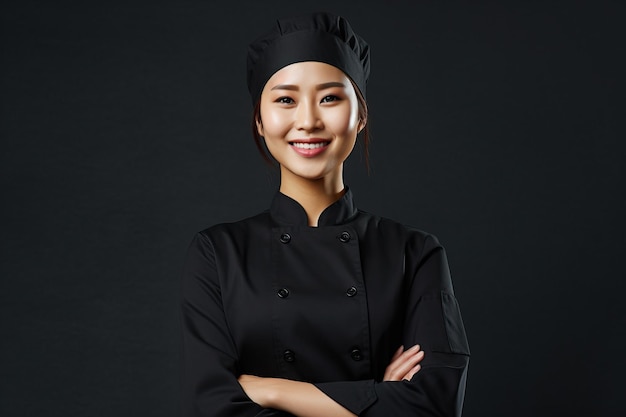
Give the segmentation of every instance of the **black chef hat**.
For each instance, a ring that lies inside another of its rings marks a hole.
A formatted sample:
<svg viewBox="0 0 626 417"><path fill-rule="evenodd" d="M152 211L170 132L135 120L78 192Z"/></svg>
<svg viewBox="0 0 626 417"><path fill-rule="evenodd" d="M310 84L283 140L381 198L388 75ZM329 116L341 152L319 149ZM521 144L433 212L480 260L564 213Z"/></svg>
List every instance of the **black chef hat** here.
<svg viewBox="0 0 626 417"><path fill-rule="evenodd" d="M266 83L275 72L288 65L299 62L314 61L330 64L342 70L356 85L365 98L366 82L370 73L369 45L354 32L345 18L329 13L319 12L311 14L281 19L277 20L274 27L249 45L247 59L247 82L253 105L257 102Z"/></svg>

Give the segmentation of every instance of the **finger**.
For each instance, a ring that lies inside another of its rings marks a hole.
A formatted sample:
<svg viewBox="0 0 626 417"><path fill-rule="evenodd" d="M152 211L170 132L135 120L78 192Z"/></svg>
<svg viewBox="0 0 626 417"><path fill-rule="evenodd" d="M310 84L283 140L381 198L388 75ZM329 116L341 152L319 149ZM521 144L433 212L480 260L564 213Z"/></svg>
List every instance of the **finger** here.
<svg viewBox="0 0 626 417"><path fill-rule="evenodd" d="M398 356L397 354L400 350L399 348L394 355L391 362L387 367L384 374L383 380L400 380L403 375L417 362L407 365L398 371L398 369L411 360L411 357L418 354L421 348L419 344L417 344L403 352ZM418 363L421 359L421 355L418 359Z"/></svg>
<svg viewBox="0 0 626 417"><path fill-rule="evenodd" d="M403 380L405 380L410 381L417 372L421 369L421 365L418 364L409 371L403 378Z"/></svg>
<svg viewBox="0 0 626 417"><path fill-rule="evenodd" d="M404 347L402 344L396 351L392 357L391 360L391 362L395 361L403 352L404 351Z"/></svg>
<svg viewBox="0 0 626 417"><path fill-rule="evenodd" d="M421 348L419 344L417 344L408 349L403 352L403 355L408 356L412 355L420 351Z"/></svg>
<svg viewBox="0 0 626 417"><path fill-rule="evenodd" d="M395 368L408 360L413 356L417 355L424 352L420 350L420 345L416 345L405 351L391 362L390 364L390 368Z"/></svg>
<svg viewBox="0 0 626 417"><path fill-rule="evenodd" d="M390 363L387 367L383 378L384 381L388 376L389 372L393 369L393 365L396 360L401 356L404 350L404 346L400 344L400 346L394 353L390 361Z"/></svg>
<svg viewBox="0 0 626 417"><path fill-rule="evenodd" d="M399 378L401 378L412 370L412 368L416 366L422 360L424 356L424 352L420 350L420 352L408 357L395 368L393 369L392 374Z"/></svg>
<svg viewBox="0 0 626 417"><path fill-rule="evenodd" d="M410 348L406 350L402 351L404 347L402 346L398 349L394 355L391 360L390 365L394 363L394 361L396 361L401 358L405 358L415 354L420 350L420 345L415 345Z"/></svg>
<svg viewBox="0 0 626 417"><path fill-rule="evenodd" d="M413 351L411 354L403 355L391 364L387 368L385 373L384 380L398 381L402 379L408 373L423 359L424 355L424 351Z"/></svg>
<svg viewBox="0 0 626 417"><path fill-rule="evenodd" d="M420 351L421 347L419 344L416 344L406 351L407 352L413 352Z"/></svg>
<svg viewBox="0 0 626 417"><path fill-rule="evenodd" d="M422 365L418 364L414 366L404 377L406 378L410 381L416 373L417 373L422 369Z"/></svg>

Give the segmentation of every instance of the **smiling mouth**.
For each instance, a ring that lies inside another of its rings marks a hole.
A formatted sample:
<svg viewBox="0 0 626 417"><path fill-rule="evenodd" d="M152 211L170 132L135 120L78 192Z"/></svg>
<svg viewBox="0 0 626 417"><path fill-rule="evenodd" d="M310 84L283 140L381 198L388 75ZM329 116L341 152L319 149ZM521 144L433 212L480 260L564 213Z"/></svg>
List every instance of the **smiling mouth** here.
<svg viewBox="0 0 626 417"><path fill-rule="evenodd" d="M316 149L321 148L327 146L331 142L327 142L323 141L325 142L291 142L290 145L300 149Z"/></svg>

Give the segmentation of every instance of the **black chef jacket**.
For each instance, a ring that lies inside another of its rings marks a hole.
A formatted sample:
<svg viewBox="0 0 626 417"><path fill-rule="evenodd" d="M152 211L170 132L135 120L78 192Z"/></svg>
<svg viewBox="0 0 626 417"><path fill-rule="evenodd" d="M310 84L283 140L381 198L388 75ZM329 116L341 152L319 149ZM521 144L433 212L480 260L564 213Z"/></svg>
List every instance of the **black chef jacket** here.
<svg viewBox="0 0 626 417"><path fill-rule="evenodd" d="M182 397L184 416L290 416L284 412L262 408L248 398L236 379L241 373L311 382L335 401L359 416L460 416L462 408L469 356L469 349L458 305L454 295L445 252L434 236L356 209L349 189L344 195L321 214L318 227L308 227L305 210L294 200L280 193L276 194L269 211L238 222L214 226L198 233L191 242L182 279L183 372ZM408 348L419 343L425 353L421 369L410 381L382 382L383 374L393 354L401 344Z"/></svg>

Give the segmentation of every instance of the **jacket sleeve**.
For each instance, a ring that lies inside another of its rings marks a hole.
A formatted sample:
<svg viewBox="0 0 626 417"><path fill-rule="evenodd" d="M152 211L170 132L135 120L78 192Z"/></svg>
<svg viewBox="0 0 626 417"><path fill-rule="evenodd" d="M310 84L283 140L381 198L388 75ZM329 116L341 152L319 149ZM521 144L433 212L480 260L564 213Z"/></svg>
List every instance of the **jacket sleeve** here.
<svg viewBox="0 0 626 417"><path fill-rule="evenodd" d="M229 330L223 308L219 280L217 274L215 253L211 240L201 231L193 239L189 246L181 280L182 362L181 400L182 416L187 417L287 417L292 415L276 410L262 408L248 398L237 380L237 351Z"/></svg>
<svg viewBox="0 0 626 417"><path fill-rule="evenodd" d="M365 417L410 416L422 416L453 417L461 416L469 361L469 348L457 301L454 294L445 252L434 236L428 236L422 245L407 248L407 252L416 251L418 255L414 262L407 262L407 266L416 265L409 272L408 293L403 334L404 347L420 344L425 353L421 369L410 381L384 382L371 380L348 382L335 382L316 384L317 387L337 402L357 415Z"/></svg>

